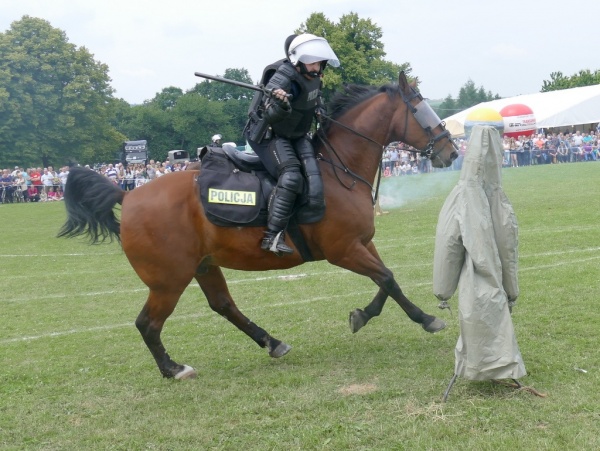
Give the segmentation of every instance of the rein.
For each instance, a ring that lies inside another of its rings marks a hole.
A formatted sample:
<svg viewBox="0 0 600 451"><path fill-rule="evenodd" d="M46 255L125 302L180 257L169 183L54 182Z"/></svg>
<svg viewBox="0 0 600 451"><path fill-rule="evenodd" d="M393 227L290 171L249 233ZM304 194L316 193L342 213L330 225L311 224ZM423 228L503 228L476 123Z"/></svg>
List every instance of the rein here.
<svg viewBox="0 0 600 451"><path fill-rule="evenodd" d="M352 184L348 186L341 180L336 170L339 169L364 183L373 191L373 186L364 178L355 173L345 164L332 145L325 134L323 132L321 127L317 132L317 136L324 145L327 148L332 152L341 164L341 166L336 164L331 160L327 161L321 153L317 154L317 159L326 162L332 166L337 179L341 185L350 191L356 184L356 180L353 180ZM368 141L375 144L383 149L384 147L376 141L349 127L323 114L323 117ZM378 194L380 177L379 176L375 195L374 193L373 204L375 204Z"/></svg>

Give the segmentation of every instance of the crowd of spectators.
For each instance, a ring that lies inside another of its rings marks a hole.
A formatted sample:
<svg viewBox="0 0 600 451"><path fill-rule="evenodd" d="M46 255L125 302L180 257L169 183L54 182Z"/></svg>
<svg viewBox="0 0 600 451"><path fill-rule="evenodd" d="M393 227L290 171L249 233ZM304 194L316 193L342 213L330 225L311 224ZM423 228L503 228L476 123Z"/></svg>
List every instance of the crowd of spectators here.
<svg viewBox="0 0 600 451"><path fill-rule="evenodd" d="M124 190L131 190L152 180L171 172L175 172L185 170L189 162L180 162L172 163L167 161L163 162L151 160L146 164L133 164L125 165L121 163L97 165L92 169L105 176ZM89 166L85 166L91 169Z"/></svg>
<svg viewBox="0 0 600 451"><path fill-rule="evenodd" d="M541 164L556 164L589 161L597 161L599 156L599 146L600 132L594 131L587 133L577 131L573 133L562 133L534 134L530 136L519 136L515 138L504 138L504 167L516 167Z"/></svg>
<svg viewBox="0 0 600 451"><path fill-rule="evenodd" d="M529 136L505 137L503 141L504 150L503 167L516 167L543 164L557 164L590 161L597 161L600 157L600 130L584 133L577 131L570 133L535 133ZM440 169L432 168L431 163L428 159L422 157L412 148L402 143L392 143L385 149L382 160L381 167L384 177L404 176L443 170L460 170L468 142L464 139L456 139L455 142L459 150L459 156L449 168Z"/></svg>
<svg viewBox="0 0 600 451"><path fill-rule="evenodd" d="M69 171L69 166L62 167L56 172L52 166L44 168L29 168L25 169L16 165L13 170L3 169L0 179L0 203L49 201L54 200L62 200L63 194Z"/></svg>
<svg viewBox="0 0 600 451"><path fill-rule="evenodd" d="M565 133L538 133L528 136L519 136L515 138L504 137L504 167L517 167L544 164L557 164L596 161L600 158L600 127L597 131ZM0 203L25 202L40 202L62 200L70 168L66 165L55 172L53 166L24 169L16 165L14 170L2 169L0 179ZM162 162L151 160L146 164L103 164L88 168L106 176L111 181L125 190L132 190L141 185L171 172L184 170L189 162L179 163ZM424 158L410 146L400 142L395 142L386 147L382 156L381 169L384 177L407 176L441 170L433 168L429 159ZM457 139L456 143L459 150L459 156L450 167L442 170L460 170L467 145L466 139Z"/></svg>
<svg viewBox="0 0 600 451"><path fill-rule="evenodd" d="M415 149L401 142L395 142L387 146L382 156L381 169L384 177L413 175L421 173L427 173L432 171L431 162L426 158L421 157L420 153L416 152Z"/></svg>
<svg viewBox="0 0 600 451"><path fill-rule="evenodd" d="M5 169L1 170L0 185L0 203L57 201L63 199L64 189L67 182L69 171L69 166L62 167L59 171L55 171L51 165L46 168L30 168L24 169L16 165L14 170ZM135 164L125 165L121 163L113 164L100 164L93 167L86 165L86 167L103 175L124 190L132 190L141 185L170 172L184 170L188 162L182 163L157 162L150 160L149 164Z"/></svg>

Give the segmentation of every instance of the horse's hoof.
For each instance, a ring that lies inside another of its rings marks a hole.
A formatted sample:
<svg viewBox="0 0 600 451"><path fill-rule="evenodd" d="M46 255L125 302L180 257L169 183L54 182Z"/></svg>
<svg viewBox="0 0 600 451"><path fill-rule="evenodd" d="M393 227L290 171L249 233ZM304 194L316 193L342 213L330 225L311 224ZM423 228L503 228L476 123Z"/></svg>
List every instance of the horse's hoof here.
<svg viewBox="0 0 600 451"><path fill-rule="evenodd" d="M287 354L292 348L292 347L283 342L281 342L276 348L269 352L269 355L274 358L279 358Z"/></svg>
<svg viewBox="0 0 600 451"><path fill-rule="evenodd" d="M439 331L440 331L446 327L446 323L438 318L434 318L428 325L422 324L423 329L428 332L431 333L435 333Z"/></svg>
<svg viewBox="0 0 600 451"><path fill-rule="evenodd" d="M366 325L369 319L366 313L360 309L356 309L350 313L349 318L349 325L352 333L358 332L362 327Z"/></svg>
<svg viewBox="0 0 600 451"><path fill-rule="evenodd" d="M191 367L187 365L184 365L184 368L173 377L177 380L196 379L197 375L196 371Z"/></svg>

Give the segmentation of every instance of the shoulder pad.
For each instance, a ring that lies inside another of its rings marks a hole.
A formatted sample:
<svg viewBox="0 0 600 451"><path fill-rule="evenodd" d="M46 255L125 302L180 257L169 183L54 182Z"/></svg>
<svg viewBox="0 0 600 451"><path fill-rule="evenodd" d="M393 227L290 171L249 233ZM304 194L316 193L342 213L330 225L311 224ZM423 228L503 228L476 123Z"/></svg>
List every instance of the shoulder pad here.
<svg viewBox="0 0 600 451"><path fill-rule="evenodd" d="M297 73L296 69L295 68L288 60L284 60L280 67L278 69L280 73L282 73L290 78L293 78Z"/></svg>
<svg viewBox="0 0 600 451"><path fill-rule="evenodd" d="M289 91L292 82L298 74L293 65L286 61L283 61L281 65L277 68L276 72L272 75L268 83L264 85L266 89L280 88Z"/></svg>
<svg viewBox="0 0 600 451"><path fill-rule="evenodd" d="M279 67L287 60L283 59L270 64L263 69L263 74L261 80L261 84L266 85L274 74L279 68Z"/></svg>

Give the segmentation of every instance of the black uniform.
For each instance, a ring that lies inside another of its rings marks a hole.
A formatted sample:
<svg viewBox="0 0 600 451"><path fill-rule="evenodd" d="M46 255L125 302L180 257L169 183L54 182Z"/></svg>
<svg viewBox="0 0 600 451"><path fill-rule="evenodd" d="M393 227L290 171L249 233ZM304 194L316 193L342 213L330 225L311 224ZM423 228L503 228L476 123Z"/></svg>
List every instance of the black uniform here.
<svg viewBox="0 0 600 451"><path fill-rule="evenodd" d="M263 84L268 92L280 88L292 95L289 105L260 93L253 100L249 113L251 118L245 130L246 138L269 172L278 182L269 203L268 231L262 245L263 249L271 250L277 253L292 253L291 249L280 239L273 245L274 237L286 229L297 195L303 192L306 177L308 184L308 201L312 208L324 208L323 188L321 176L312 145L307 135L311 128L317 107L320 107L320 95L321 81L319 77L308 79L301 75L288 60L281 60L265 68L263 75Z"/></svg>

